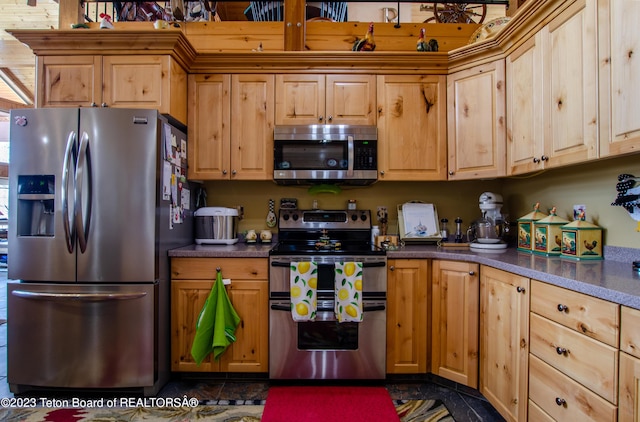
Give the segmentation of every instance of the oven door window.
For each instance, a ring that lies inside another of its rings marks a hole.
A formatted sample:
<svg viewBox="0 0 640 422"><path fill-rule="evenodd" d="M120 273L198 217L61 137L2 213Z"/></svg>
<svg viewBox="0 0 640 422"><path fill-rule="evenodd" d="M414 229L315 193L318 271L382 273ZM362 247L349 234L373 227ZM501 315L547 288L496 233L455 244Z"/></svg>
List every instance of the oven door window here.
<svg viewBox="0 0 640 422"><path fill-rule="evenodd" d="M302 142L276 141L275 156L275 168L281 170L343 170L348 169L347 143L343 141L306 141Z"/></svg>
<svg viewBox="0 0 640 422"><path fill-rule="evenodd" d="M298 333L298 350L358 350L358 323L352 322L347 322L339 323L336 321L316 321L312 322L301 322L297 323Z"/></svg>

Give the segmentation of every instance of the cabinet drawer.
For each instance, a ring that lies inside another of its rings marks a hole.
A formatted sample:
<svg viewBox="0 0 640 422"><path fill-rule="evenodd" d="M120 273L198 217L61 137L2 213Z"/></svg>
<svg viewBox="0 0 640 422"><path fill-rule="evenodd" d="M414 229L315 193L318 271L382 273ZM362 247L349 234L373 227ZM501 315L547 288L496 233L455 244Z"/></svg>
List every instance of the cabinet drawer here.
<svg viewBox="0 0 640 422"><path fill-rule="evenodd" d="M530 352L565 374L586 386L612 403L617 403L617 384L618 351L610 346L582 335L556 323L533 313L530 316Z"/></svg>
<svg viewBox="0 0 640 422"><path fill-rule="evenodd" d="M575 381L553 368L534 356L530 354L529 393L529 398L545 412L557 421L581 421L590 420L602 422L616 420L617 408L613 405Z"/></svg>
<svg viewBox="0 0 640 422"><path fill-rule="evenodd" d="M171 258L171 276L172 280L183 279L200 280L212 280L216 278L216 268L221 268L223 278L251 280L268 280L268 260L261 258Z"/></svg>
<svg viewBox="0 0 640 422"><path fill-rule="evenodd" d="M640 358L640 330L637 329L640 327L640 310L630 308L622 306L621 311L621 329L620 348L621 350L634 356Z"/></svg>
<svg viewBox="0 0 640 422"><path fill-rule="evenodd" d="M557 322L567 327L608 344L617 348L619 340L619 305L610 302L534 280L531 281L531 311Z"/></svg>
<svg viewBox="0 0 640 422"><path fill-rule="evenodd" d="M534 422L555 422L553 418L551 417L535 403L530 399L528 402L528 420Z"/></svg>

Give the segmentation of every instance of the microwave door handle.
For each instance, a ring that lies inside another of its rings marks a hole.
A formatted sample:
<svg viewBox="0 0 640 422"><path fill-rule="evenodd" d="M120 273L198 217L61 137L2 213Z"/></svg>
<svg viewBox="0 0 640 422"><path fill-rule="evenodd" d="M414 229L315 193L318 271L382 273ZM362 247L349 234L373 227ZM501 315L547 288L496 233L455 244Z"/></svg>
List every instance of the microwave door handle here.
<svg viewBox="0 0 640 422"><path fill-rule="evenodd" d="M351 134L347 137L348 159L347 177L353 177L354 171L354 138Z"/></svg>
<svg viewBox="0 0 640 422"><path fill-rule="evenodd" d="M63 223L65 242L69 253L74 253L75 237L75 226L73 223L72 217L75 212L75 209L69 210L69 203L70 199L69 194L70 173L75 165L75 146L77 138L77 133L73 131L69 134L65 152L63 166L61 186L61 195L62 205Z"/></svg>

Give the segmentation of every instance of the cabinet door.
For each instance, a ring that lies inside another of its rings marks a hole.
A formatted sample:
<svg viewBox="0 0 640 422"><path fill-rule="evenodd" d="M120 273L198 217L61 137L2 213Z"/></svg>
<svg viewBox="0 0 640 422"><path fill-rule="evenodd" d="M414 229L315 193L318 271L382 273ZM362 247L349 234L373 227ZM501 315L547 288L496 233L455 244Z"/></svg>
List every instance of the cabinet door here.
<svg viewBox="0 0 640 422"><path fill-rule="evenodd" d="M640 420L640 397L637 396L640 389L640 359L636 358L625 353L620 353L620 357L619 364L620 364L619 407L618 422L634 422Z"/></svg>
<svg viewBox="0 0 640 422"><path fill-rule="evenodd" d="M432 373L473 388L477 388L478 375L479 285L479 273L477 264L462 262L433 260L432 283Z"/></svg>
<svg viewBox="0 0 640 422"><path fill-rule="evenodd" d="M376 125L376 75L326 75L326 88L325 123L332 124L371 125Z"/></svg>
<svg viewBox="0 0 640 422"><path fill-rule="evenodd" d="M506 162L505 81L505 63L503 59L495 62L473 67L447 76L448 174L450 180L457 180L504 176L506 171Z"/></svg>
<svg viewBox="0 0 640 422"><path fill-rule="evenodd" d="M108 107L131 108L143 108L156 109L163 113L170 114L182 122L186 122L186 102L184 95L186 88L186 72L167 55L152 55L136 56L129 55L125 56L103 56L103 101ZM172 101L180 103L173 106ZM174 89L179 91L172 95Z"/></svg>
<svg viewBox="0 0 640 422"><path fill-rule="evenodd" d="M387 302L387 373L394 374L409 374L426 373L427 368L428 324L427 298L428 294L428 260L410 260L396 259L388 261Z"/></svg>
<svg viewBox="0 0 640 422"><path fill-rule="evenodd" d="M181 372L216 372L220 370L219 363L214 360L211 354L198 366L191 355L191 348L195 335L197 319L211 291L214 280L181 280L172 282L171 295L171 363L172 371Z"/></svg>
<svg viewBox="0 0 640 422"><path fill-rule="evenodd" d="M276 77L276 98L275 111L276 115L275 120L277 125L314 124L320 124L324 123L325 113L325 79L324 75L305 74L278 74Z"/></svg>
<svg viewBox="0 0 640 422"><path fill-rule="evenodd" d="M275 80L274 75L260 74L243 74L241 75L232 75L231 102L231 172L230 176L231 180L273 180L273 143L275 87Z"/></svg>
<svg viewBox="0 0 640 422"><path fill-rule="evenodd" d="M378 141L380 180L396 181L405 180L446 180L446 89L444 76L411 75L386 75L378 77L377 101L378 107Z"/></svg>
<svg viewBox="0 0 640 422"><path fill-rule="evenodd" d="M507 98L507 142L508 174L512 175L536 171L543 168L544 162L540 159L544 155L543 130L542 76L543 60L540 33L526 41L506 58Z"/></svg>
<svg viewBox="0 0 640 422"><path fill-rule="evenodd" d="M102 103L102 58L98 56L37 56L37 76L38 86L36 103L37 107L88 107Z"/></svg>
<svg viewBox="0 0 640 422"><path fill-rule="evenodd" d="M598 151L597 140L598 131L597 48L597 21L596 17L597 5L595 0L580 0L575 2L542 29L542 41L545 58L543 74L548 77L544 95L544 107L546 126L544 153L548 160L544 167L555 167L597 158Z"/></svg>
<svg viewBox="0 0 640 422"><path fill-rule="evenodd" d="M480 297L480 391L507 421L525 420L527 405L527 382L529 343L529 279L489 267L481 266Z"/></svg>
<svg viewBox="0 0 640 422"><path fill-rule="evenodd" d="M600 42L600 102L601 106L600 119L600 156L610 156L638 152L640 148L640 115L637 111L640 106L640 61L636 51L640 38L640 32L636 29L640 12L640 2L633 0L608 0L599 2L602 14L598 19Z"/></svg>
<svg viewBox="0 0 640 422"><path fill-rule="evenodd" d="M231 124L230 119L230 75L203 75L195 74L189 76L188 86L189 98L189 123L188 150L189 178L214 180L229 179L230 171L230 135Z"/></svg>
<svg viewBox="0 0 640 422"><path fill-rule="evenodd" d="M233 305L241 320L235 334L237 339L220 358L220 369L224 372L268 372L268 280L255 281L245 280L233 280L228 287L228 294Z"/></svg>

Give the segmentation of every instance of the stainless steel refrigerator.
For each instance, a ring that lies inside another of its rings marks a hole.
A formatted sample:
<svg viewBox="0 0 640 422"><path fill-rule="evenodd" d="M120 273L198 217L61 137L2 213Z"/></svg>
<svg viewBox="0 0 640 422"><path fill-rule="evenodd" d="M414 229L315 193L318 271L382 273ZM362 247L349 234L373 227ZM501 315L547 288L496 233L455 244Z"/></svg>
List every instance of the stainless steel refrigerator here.
<svg viewBox="0 0 640 422"><path fill-rule="evenodd" d="M154 396L170 376L170 271L167 250L193 242L193 213L186 176L186 129L155 110L100 108L45 108L12 111L10 118L9 234L8 277L16 281L8 284L8 382L13 393L36 389L120 389Z"/></svg>

